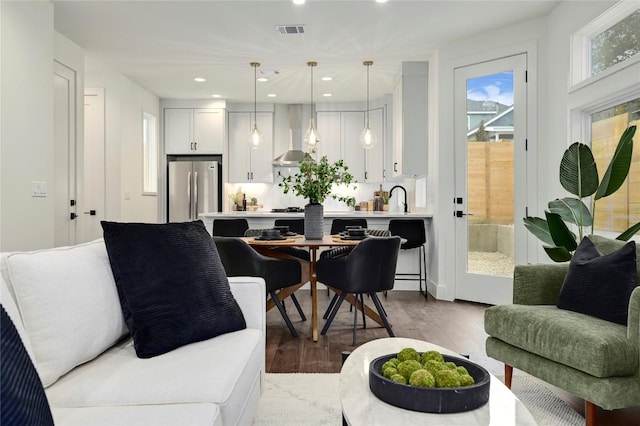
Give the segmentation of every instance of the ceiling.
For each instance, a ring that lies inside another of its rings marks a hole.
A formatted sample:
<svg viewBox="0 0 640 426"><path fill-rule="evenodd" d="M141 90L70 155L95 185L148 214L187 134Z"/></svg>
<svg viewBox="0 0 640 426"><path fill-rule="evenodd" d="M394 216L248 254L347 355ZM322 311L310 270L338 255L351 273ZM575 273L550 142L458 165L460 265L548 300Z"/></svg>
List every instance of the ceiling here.
<svg viewBox="0 0 640 426"><path fill-rule="evenodd" d="M261 63L258 73L264 73L270 81L257 84L257 102L308 103L310 99L311 79L308 61L318 61L314 71L314 100L337 102L363 101L366 97L366 67L362 64L365 59L374 61L370 69L370 97L375 100L391 92L402 62L428 60L436 48L450 42L547 14L559 1L393 1L378 4L373 0L346 1L310 0L304 5L294 5L290 0L270 1L53 1L56 30L82 47L86 55L119 71L160 98L183 99L209 99L216 93L231 103L254 102L253 60ZM283 35L275 29L277 25L300 25L304 25L304 34ZM195 82L194 77L204 77L206 82ZM331 76L333 81L321 81L324 76ZM323 97L323 93L332 93L330 98ZM273 92L277 97L266 97Z"/></svg>

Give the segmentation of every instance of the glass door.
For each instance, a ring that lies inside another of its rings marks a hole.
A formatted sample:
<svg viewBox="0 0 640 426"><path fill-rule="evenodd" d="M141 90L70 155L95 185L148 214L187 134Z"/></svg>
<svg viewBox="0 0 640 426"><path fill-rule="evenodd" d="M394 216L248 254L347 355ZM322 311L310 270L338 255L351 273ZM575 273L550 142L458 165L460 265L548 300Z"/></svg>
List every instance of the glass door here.
<svg viewBox="0 0 640 426"><path fill-rule="evenodd" d="M509 57L455 69L455 160L456 192L453 201L456 226L456 299L492 304L511 303L513 267L517 260L526 260L526 236L519 239L517 234L525 231L522 221L526 197L526 54Z"/></svg>

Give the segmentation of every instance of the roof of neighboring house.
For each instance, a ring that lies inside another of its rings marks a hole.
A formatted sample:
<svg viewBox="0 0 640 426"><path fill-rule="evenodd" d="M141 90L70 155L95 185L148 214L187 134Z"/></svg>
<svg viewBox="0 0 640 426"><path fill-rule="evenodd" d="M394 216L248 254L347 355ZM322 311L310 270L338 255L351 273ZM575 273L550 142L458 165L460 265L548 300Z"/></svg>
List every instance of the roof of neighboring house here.
<svg viewBox="0 0 640 426"><path fill-rule="evenodd" d="M485 101L467 99L467 113L470 114L481 112L481 113L492 112L499 114L511 107L498 102L487 100L483 100Z"/></svg>
<svg viewBox="0 0 640 426"><path fill-rule="evenodd" d="M512 105L491 119L484 123L485 131L490 131L513 132L513 116L514 106ZM478 131L479 126L467 132L467 137L468 137L474 134Z"/></svg>

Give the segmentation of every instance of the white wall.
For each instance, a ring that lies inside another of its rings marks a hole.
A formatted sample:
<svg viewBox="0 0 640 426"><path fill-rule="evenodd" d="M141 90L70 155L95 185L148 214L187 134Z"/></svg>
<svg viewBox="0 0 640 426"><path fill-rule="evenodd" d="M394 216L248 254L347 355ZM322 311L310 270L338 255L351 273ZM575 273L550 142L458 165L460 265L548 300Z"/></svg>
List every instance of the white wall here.
<svg viewBox="0 0 640 426"><path fill-rule="evenodd" d="M85 87L104 88L105 96L106 206L105 219L117 221L160 222L158 197L143 195L143 172L142 121L143 111L155 115L160 123L159 98L120 73L89 56L85 60Z"/></svg>
<svg viewBox="0 0 640 426"><path fill-rule="evenodd" d="M1 1L0 6L1 44L0 107L0 251L36 249L53 246L53 208L54 170L52 162L53 156L53 59L54 55L53 30L53 5L48 2L9 2ZM47 183L50 196L42 198L31 197L31 181L41 181Z"/></svg>

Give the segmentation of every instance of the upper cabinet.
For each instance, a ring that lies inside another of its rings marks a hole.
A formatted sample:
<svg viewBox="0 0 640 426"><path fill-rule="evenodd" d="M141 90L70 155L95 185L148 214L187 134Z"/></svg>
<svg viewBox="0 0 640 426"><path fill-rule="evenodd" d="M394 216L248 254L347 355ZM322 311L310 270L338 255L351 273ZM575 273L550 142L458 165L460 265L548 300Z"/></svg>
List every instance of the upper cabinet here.
<svg viewBox="0 0 640 426"><path fill-rule="evenodd" d="M197 109L181 108L164 108L164 138L166 154L222 154L225 137L225 110L204 108Z"/></svg>
<svg viewBox="0 0 640 426"><path fill-rule="evenodd" d="M273 172L272 161L274 157L273 150L273 112L257 112L257 125L264 138L263 144L255 150L249 146L249 136L254 120L254 112L228 112L228 174L229 182L238 183L250 182L259 183L273 183Z"/></svg>
<svg viewBox="0 0 640 426"><path fill-rule="evenodd" d="M383 120L384 108L370 110L370 126L378 138L378 143L373 149L365 150L359 142L360 133L364 130L366 113L362 111L325 111L317 112L317 124L320 141L318 145L317 155L318 159L325 155L331 163L343 158L350 172L358 182L382 182L384 174L384 145Z"/></svg>
<svg viewBox="0 0 640 426"><path fill-rule="evenodd" d="M402 76L395 87L393 94L393 132L392 151L393 176L425 176L427 172L427 144L428 140L427 109L428 62L405 62L402 66Z"/></svg>

